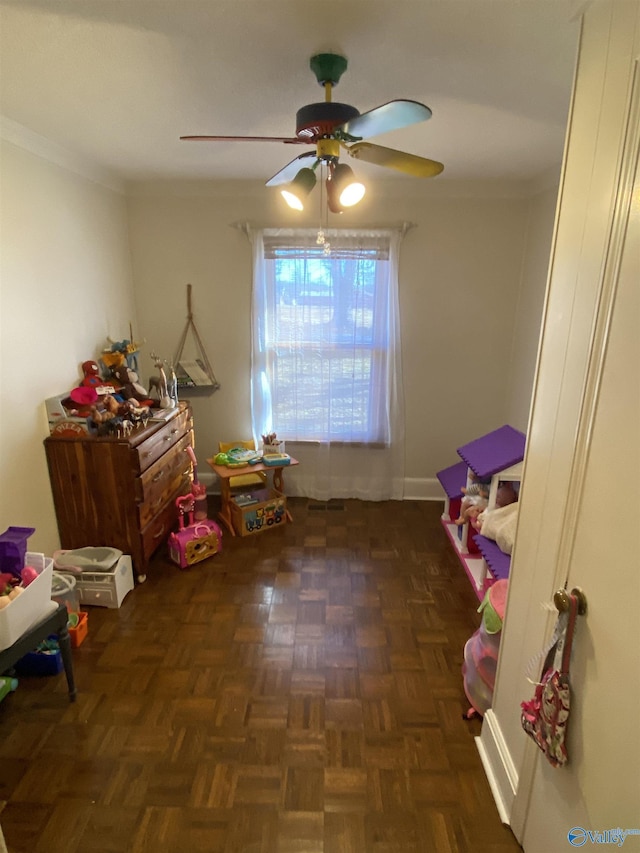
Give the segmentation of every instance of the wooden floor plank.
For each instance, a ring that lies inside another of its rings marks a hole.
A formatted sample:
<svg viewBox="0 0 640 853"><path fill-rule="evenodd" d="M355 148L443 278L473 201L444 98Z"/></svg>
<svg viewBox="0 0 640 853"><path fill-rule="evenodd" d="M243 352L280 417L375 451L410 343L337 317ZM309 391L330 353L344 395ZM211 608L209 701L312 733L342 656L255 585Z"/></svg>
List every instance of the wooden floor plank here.
<svg viewBox="0 0 640 853"><path fill-rule="evenodd" d="M221 554L181 572L160 548L144 583L127 595L120 609L89 608L89 636L73 654L79 695L75 705L68 702L64 677L21 678L18 689L0 705L0 818L10 853L173 853L184 850L217 853L501 853L520 850L509 829L501 825L475 745L481 721L462 719L467 707L461 672L464 644L479 625L478 603L440 525L440 504L416 502L309 501L294 498L289 501L296 522L252 537L225 537Z"/></svg>

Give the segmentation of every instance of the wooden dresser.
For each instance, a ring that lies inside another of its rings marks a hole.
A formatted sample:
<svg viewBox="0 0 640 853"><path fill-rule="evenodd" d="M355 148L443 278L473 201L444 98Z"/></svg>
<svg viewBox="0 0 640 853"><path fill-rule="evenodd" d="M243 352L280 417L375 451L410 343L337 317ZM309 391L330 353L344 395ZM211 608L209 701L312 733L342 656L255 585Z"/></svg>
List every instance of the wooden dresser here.
<svg viewBox="0 0 640 853"><path fill-rule="evenodd" d="M192 412L188 404L182 402L166 422L152 422L123 438L84 435L79 437L49 436L44 442L62 549L70 549L88 546L113 546L131 555L135 573L141 582L145 579L150 558L159 545L164 543L177 522L176 496L190 492L192 477L192 465L186 449L193 444Z"/></svg>

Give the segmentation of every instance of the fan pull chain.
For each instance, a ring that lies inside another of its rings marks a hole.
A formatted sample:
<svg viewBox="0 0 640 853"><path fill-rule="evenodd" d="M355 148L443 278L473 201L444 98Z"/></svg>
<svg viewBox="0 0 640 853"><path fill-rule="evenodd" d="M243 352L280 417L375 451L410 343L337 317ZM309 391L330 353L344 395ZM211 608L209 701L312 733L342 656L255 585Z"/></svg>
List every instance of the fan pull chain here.
<svg viewBox="0 0 640 853"><path fill-rule="evenodd" d="M322 221L323 212L324 210L326 221L326 228L328 231L328 208L325 197L325 181L322 174L325 164L321 163L319 167L320 171L320 223L316 241L317 245L323 246L323 252L326 257L331 254L331 245L326 236Z"/></svg>

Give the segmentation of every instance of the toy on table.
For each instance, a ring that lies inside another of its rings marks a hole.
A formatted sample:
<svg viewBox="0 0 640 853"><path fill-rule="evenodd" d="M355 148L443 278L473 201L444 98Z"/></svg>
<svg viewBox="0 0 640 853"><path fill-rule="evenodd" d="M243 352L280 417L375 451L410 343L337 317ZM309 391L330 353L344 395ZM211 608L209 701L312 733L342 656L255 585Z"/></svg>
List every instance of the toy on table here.
<svg viewBox="0 0 640 853"><path fill-rule="evenodd" d="M271 453L263 455L263 464L270 467L282 467L291 463L291 457L285 453Z"/></svg>
<svg viewBox="0 0 640 853"><path fill-rule="evenodd" d="M192 493L176 498L176 506L179 512L179 530L171 533L168 540L169 556L180 568L184 569L221 551L222 545L222 531L217 523L207 518L194 522L194 512L196 496ZM185 525L185 515L189 522Z"/></svg>
<svg viewBox="0 0 640 853"><path fill-rule="evenodd" d="M239 447L233 447L226 451L217 453L214 459L215 464L222 465L231 468L238 468L262 462L262 456L259 451L238 446Z"/></svg>
<svg viewBox="0 0 640 853"><path fill-rule="evenodd" d="M284 441L278 439L276 432L272 432L262 436L263 448L263 452L264 456L277 454L280 455L284 454L284 449L285 445Z"/></svg>
<svg viewBox="0 0 640 853"><path fill-rule="evenodd" d="M0 535L0 572L13 575L20 580L22 577L22 570L25 563L25 559L27 539L35 532L35 528L27 527L11 526Z"/></svg>

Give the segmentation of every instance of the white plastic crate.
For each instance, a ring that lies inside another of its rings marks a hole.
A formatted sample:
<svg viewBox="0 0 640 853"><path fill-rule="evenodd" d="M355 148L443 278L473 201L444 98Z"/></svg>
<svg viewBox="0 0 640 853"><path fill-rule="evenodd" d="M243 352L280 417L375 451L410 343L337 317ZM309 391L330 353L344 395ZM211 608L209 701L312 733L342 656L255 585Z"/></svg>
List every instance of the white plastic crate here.
<svg viewBox="0 0 640 853"><path fill-rule="evenodd" d="M40 621L49 613L51 604L51 595L53 560L39 553L31 552L26 552L25 559L25 565L33 566L38 572L38 576L23 592L0 611L0 651L9 647L20 638L23 634Z"/></svg>

